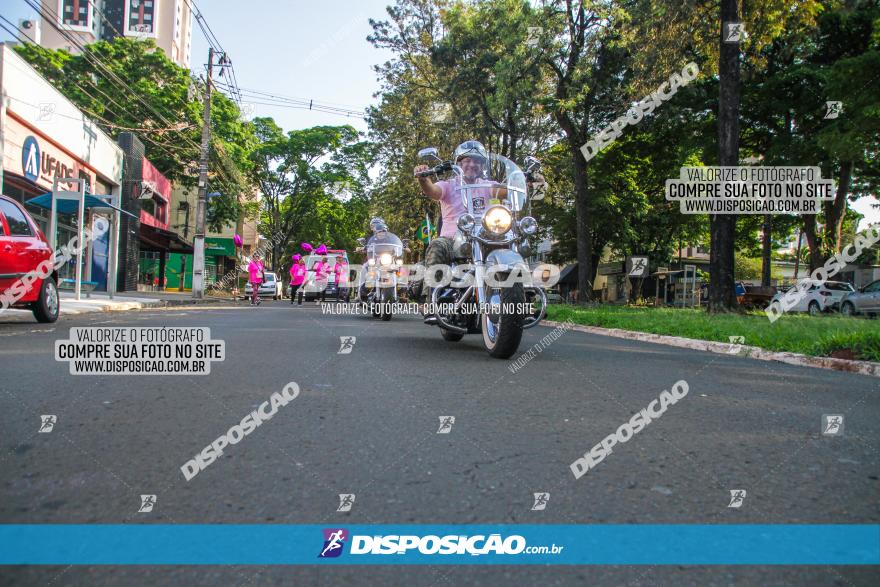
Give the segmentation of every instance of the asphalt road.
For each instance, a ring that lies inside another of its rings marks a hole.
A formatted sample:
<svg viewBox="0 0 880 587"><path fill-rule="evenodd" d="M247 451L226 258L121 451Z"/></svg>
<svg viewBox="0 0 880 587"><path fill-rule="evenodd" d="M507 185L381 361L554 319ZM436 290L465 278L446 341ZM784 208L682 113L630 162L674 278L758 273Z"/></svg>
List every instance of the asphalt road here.
<svg viewBox="0 0 880 587"><path fill-rule="evenodd" d="M613 523L877 523L880 519L880 381L872 377L771 363L567 331L515 373L485 353L478 335L450 344L414 315L383 322L364 316L324 315L314 303L292 308L287 302L266 302L256 309L245 305L94 314L63 319L53 325L0 321L1 523L253 523L257 524L488 523L608 524ZM0 568L0 584L107 585L161 584L224 585L300 584L557 585L877 585L880 573L876 567L488 567L8 567ZM54 343L73 326L210 326L212 338L225 340L228 357L205 376L71 376L66 363L54 361ZM180 466L292 380L302 388L299 397L191 480L185 481ZM579 480L568 466L680 379L688 382L690 393ZM844 434L823 436L822 414L844 414ZM536 343L551 330L541 326L525 333L521 351ZM154 512L138 514L141 493L158 495ZM42 413L59 417L52 433L37 433ZM351 512L337 512L340 492L357 495ZM531 511L535 491L551 494L545 511ZM741 508L728 508L732 488L748 491ZM351 354L338 354L341 337L357 337ZM449 434L437 434L441 416L456 417Z"/></svg>

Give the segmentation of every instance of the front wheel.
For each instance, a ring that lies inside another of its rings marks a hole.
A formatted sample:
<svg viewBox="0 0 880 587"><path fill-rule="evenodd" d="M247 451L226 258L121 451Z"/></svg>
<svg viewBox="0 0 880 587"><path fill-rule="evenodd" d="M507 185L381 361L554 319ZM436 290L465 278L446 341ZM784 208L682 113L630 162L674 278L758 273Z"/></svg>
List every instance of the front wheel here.
<svg viewBox="0 0 880 587"><path fill-rule="evenodd" d="M379 300L380 298L380 316L383 321L389 321L392 316L393 293L389 289L385 288L380 291Z"/></svg>
<svg viewBox="0 0 880 587"><path fill-rule="evenodd" d="M485 346L490 355L495 358L506 359L512 356L517 350L521 340L523 331L523 316L520 310L525 304L525 295L522 283L517 283L512 286L489 290L488 303L492 305L500 305L500 312L491 314L486 312L481 313L481 320L482 334Z"/></svg>
<svg viewBox="0 0 880 587"><path fill-rule="evenodd" d="M810 316L819 316L821 313L821 309L819 305L816 301L810 301L808 308L808 312Z"/></svg>
<svg viewBox="0 0 880 587"><path fill-rule="evenodd" d="M850 302L845 302L841 308L841 314L845 316L853 316L856 314L854 305Z"/></svg>
<svg viewBox="0 0 880 587"><path fill-rule="evenodd" d="M57 287L55 282L50 276L43 279L38 300L32 305L32 311L37 321L41 323L51 323L57 321L60 309L60 302Z"/></svg>

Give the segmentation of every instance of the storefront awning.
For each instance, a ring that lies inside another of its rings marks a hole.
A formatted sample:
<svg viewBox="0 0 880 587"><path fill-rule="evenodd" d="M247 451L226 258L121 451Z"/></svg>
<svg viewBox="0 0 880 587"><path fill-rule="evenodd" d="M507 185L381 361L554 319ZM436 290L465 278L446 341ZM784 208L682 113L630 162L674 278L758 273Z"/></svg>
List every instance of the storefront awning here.
<svg viewBox="0 0 880 587"><path fill-rule="evenodd" d="M193 248L192 243L185 241L176 233L142 223L141 222L140 227L139 239L141 244L141 250L161 251L185 254L193 254Z"/></svg>
<svg viewBox="0 0 880 587"><path fill-rule="evenodd" d="M134 218L138 217L129 212L110 204L100 198L109 196L103 196L85 195L84 200L84 208L111 208ZM56 211L65 214L76 214L78 211L78 201L69 199L56 199ZM51 210L52 193L46 193L30 199L24 203L49 210Z"/></svg>

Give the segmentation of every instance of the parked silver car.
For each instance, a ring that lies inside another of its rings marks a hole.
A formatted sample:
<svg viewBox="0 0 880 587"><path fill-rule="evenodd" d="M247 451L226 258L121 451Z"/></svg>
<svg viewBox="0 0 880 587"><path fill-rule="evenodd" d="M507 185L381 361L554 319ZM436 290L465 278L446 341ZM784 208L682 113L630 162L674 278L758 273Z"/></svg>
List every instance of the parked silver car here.
<svg viewBox="0 0 880 587"><path fill-rule="evenodd" d="M860 314L866 314L872 316L880 314L880 279L868 284L857 291L845 295L841 301L841 313L848 316Z"/></svg>

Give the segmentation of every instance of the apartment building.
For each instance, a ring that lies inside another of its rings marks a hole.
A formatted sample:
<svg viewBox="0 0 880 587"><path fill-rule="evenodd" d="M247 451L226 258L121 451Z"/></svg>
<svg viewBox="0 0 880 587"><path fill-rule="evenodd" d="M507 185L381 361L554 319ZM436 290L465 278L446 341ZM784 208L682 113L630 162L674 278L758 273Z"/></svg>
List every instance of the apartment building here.
<svg viewBox="0 0 880 587"><path fill-rule="evenodd" d="M78 45L85 45L101 39L110 40L118 36L152 39L172 61L188 69L190 64L192 29L192 12L190 0L41 0L41 16L38 21L23 20L18 23L20 33L34 42L50 49L65 49L73 53L79 52Z"/></svg>

